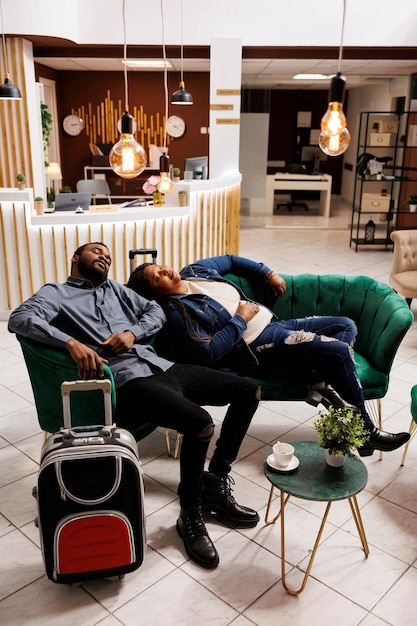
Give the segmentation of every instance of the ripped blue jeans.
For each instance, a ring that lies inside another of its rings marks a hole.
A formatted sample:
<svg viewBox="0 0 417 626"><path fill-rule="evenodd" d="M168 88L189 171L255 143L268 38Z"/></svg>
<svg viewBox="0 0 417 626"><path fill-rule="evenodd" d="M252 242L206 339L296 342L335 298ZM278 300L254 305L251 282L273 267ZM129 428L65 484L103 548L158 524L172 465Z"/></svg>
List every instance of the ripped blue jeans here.
<svg viewBox="0 0 417 626"><path fill-rule="evenodd" d="M344 400L360 408L363 419L367 422L371 421L365 407L363 394L353 358L353 345L357 332L355 323L347 317L335 316L319 316L279 321L270 323L256 340L251 343L250 347L257 357L261 366L267 366L276 373L300 375L311 377L311 383L324 381L332 386Z"/></svg>

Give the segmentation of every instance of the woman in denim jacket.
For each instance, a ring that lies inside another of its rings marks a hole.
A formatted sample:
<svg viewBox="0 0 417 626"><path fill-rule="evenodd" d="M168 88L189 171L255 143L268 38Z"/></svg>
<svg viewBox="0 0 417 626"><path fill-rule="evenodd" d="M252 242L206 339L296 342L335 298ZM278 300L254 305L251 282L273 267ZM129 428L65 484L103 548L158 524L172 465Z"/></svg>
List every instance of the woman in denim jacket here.
<svg viewBox="0 0 417 626"><path fill-rule="evenodd" d="M408 433L392 434L376 429L367 412L353 357L352 346L357 333L356 326L350 318L338 316L318 316L281 321L266 307L248 299L236 285L225 277L229 273L265 282L276 296L282 296L286 290L286 281L264 264L234 255L225 255L200 260L183 268L180 273L167 266L145 263L136 268L129 279L128 286L149 299L157 299L166 312L171 339L180 347L183 362L192 362L243 374L260 365L270 368L278 375L282 373L298 375L311 372L312 382L306 401L316 406L320 403L327 407L349 406L361 414L370 431L370 438L363 450L358 451L364 456L372 454L374 449L390 451L402 446L409 438Z"/></svg>

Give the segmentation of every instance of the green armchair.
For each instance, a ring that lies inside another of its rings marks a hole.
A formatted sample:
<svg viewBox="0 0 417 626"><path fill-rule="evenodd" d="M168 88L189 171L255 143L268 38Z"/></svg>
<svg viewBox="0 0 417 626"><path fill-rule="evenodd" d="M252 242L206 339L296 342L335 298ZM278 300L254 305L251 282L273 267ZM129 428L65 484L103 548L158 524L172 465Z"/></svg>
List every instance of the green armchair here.
<svg viewBox="0 0 417 626"><path fill-rule="evenodd" d="M76 364L67 352L52 348L24 337L15 335L20 343L32 386L39 423L43 431L50 433L58 432L63 425L63 418L61 392L61 382L79 379ZM73 425L88 425L100 423L104 415L102 391L94 391L80 396L80 392L74 392L71 396L71 413ZM143 424L134 429L132 432L137 442L155 430L155 426L148 424ZM114 413L116 403L116 391L111 370L104 363L105 377L111 380L112 388L112 405Z"/></svg>
<svg viewBox="0 0 417 626"><path fill-rule="evenodd" d="M384 397L388 389L390 372L395 355L402 340L413 320L413 316L404 300L389 285L365 276L346 276L333 274L323 275L303 274L294 276L282 275L287 284L287 290L283 298L276 298L267 286L229 273L226 277L241 287L248 297L266 305L281 319L286 319L317 315L342 315L353 319L357 326L358 333L354 347L356 366L366 400L378 400L378 423L382 428L382 420L380 399ZM309 381L284 377L278 380L260 368L251 372L250 377L262 386L262 396L264 400L302 400L306 396Z"/></svg>

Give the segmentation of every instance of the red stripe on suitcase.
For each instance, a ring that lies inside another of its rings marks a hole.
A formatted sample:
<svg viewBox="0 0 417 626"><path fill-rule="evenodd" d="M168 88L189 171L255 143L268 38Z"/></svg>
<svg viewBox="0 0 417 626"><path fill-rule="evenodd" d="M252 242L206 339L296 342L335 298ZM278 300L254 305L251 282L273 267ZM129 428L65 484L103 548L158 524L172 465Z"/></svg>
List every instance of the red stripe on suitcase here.
<svg viewBox="0 0 417 626"><path fill-rule="evenodd" d="M127 518L116 512L97 512L64 519L57 530L55 545L55 566L58 574L72 574L104 570L127 565L135 561L135 554L132 528Z"/></svg>

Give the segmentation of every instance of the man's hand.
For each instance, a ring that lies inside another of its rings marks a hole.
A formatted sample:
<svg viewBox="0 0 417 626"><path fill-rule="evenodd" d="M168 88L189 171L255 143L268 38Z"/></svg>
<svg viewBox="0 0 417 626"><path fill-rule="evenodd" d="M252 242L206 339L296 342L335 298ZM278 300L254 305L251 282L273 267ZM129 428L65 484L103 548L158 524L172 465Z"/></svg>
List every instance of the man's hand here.
<svg viewBox="0 0 417 626"><path fill-rule="evenodd" d="M253 302L245 301L240 303L236 312L238 314L245 319L246 322L249 322L259 311L259 305Z"/></svg>
<svg viewBox="0 0 417 626"><path fill-rule="evenodd" d="M135 335L130 331L128 330L121 333L111 335L103 342L100 344L104 347L111 350L115 354L120 354L126 352L131 348L134 343L136 339Z"/></svg>
<svg viewBox="0 0 417 626"><path fill-rule="evenodd" d="M280 276L274 273L268 281L268 284L270 288L276 296L281 297L285 294L286 290L286 283L284 279Z"/></svg>
<svg viewBox="0 0 417 626"><path fill-rule="evenodd" d="M100 356L93 350L84 344L74 339L70 339L65 345L65 346L71 357L77 365L79 378L87 379L102 378L104 375L103 363L108 364L108 361Z"/></svg>

